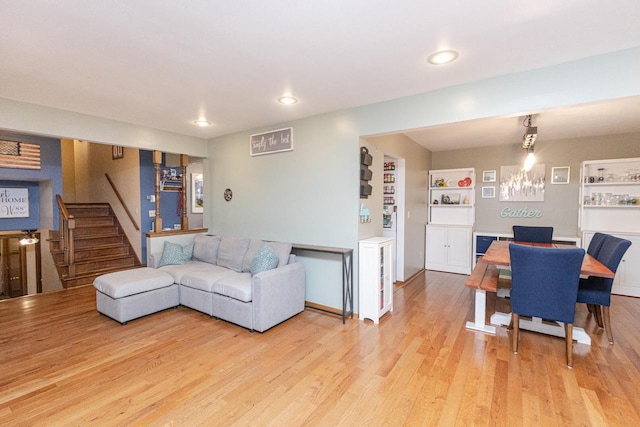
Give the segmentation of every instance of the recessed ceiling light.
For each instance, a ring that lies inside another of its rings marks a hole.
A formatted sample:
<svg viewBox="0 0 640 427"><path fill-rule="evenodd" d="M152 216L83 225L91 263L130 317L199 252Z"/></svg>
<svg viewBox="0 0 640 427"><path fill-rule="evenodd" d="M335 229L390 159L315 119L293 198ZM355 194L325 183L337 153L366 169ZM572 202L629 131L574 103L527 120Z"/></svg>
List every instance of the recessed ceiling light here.
<svg viewBox="0 0 640 427"><path fill-rule="evenodd" d="M445 50L434 53L428 57L428 63L435 65L440 65L449 63L454 61L458 56L458 52L454 50Z"/></svg>
<svg viewBox="0 0 640 427"><path fill-rule="evenodd" d="M203 127L211 126L212 124L211 122L205 119L199 119L192 122L198 126Z"/></svg>
<svg viewBox="0 0 640 427"><path fill-rule="evenodd" d="M278 102L282 104L289 105L291 105L297 103L298 101L297 99L291 96L285 96L278 98Z"/></svg>

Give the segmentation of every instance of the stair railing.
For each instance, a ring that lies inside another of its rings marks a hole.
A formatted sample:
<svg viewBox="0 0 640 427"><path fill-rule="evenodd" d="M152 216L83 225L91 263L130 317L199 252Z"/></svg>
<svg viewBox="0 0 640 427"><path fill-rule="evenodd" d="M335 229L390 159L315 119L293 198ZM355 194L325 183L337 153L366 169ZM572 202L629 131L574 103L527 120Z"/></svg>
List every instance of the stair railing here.
<svg viewBox="0 0 640 427"><path fill-rule="evenodd" d="M139 232L140 228L127 206L116 187L114 183L106 172L105 175L114 192L120 203L124 209L132 223L135 229Z"/></svg>
<svg viewBox="0 0 640 427"><path fill-rule="evenodd" d="M59 210L59 225L60 235L59 239L60 249L63 250L64 260L68 267L68 277L75 277L76 273L74 239L74 231L76 227L74 215L70 215L60 195L55 195Z"/></svg>

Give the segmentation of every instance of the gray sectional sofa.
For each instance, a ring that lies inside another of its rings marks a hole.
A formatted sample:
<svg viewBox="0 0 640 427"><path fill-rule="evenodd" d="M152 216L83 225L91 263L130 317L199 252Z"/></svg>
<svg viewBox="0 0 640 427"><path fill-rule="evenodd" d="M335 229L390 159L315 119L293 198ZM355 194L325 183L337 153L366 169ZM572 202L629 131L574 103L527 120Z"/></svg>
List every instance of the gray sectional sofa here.
<svg viewBox="0 0 640 427"><path fill-rule="evenodd" d="M305 273L303 264L295 261L295 255L291 254L291 243L275 242L265 242L255 239L197 234L191 243L172 243L169 239L165 241L163 253L151 253L148 258L148 265L172 276L174 283L178 285L180 304L249 329L262 332L303 311L305 304Z"/></svg>

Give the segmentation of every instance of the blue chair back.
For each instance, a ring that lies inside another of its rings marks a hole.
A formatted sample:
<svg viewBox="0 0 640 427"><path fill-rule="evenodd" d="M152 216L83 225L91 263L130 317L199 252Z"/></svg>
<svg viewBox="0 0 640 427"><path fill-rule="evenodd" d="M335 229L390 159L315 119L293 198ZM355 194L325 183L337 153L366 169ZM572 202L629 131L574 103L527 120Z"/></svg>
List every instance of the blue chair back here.
<svg viewBox="0 0 640 427"><path fill-rule="evenodd" d="M607 234L596 232L592 238L588 247L587 252L590 255L597 258L599 252L607 236Z"/></svg>
<svg viewBox="0 0 640 427"><path fill-rule="evenodd" d="M513 225L514 240L516 241L536 243L552 243L553 227L525 226L521 226Z"/></svg>
<svg viewBox="0 0 640 427"><path fill-rule="evenodd" d="M511 263L512 285L510 297L513 312L520 315L544 318L572 324L574 320L580 272L585 252L582 248L563 249L535 247L511 243L509 246Z"/></svg>
<svg viewBox="0 0 640 427"><path fill-rule="evenodd" d="M610 306L611 292L614 279L592 276L585 279L581 279L578 297L578 302L589 304L594 304L604 306ZM615 273L623 256L632 243L628 240L609 235L605 235L605 239L601 246L597 256L595 258Z"/></svg>

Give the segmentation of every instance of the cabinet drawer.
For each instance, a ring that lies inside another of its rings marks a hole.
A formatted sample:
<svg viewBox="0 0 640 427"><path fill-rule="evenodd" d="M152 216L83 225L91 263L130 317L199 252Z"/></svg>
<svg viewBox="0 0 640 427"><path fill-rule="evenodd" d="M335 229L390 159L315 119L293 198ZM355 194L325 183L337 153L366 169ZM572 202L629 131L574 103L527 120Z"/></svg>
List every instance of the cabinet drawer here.
<svg viewBox="0 0 640 427"><path fill-rule="evenodd" d="M476 235L476 253L479 254L484 254L487 250L492 242L498 239L497 238L496 236L482 236L478 235L477 237Z"/></svg>

